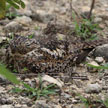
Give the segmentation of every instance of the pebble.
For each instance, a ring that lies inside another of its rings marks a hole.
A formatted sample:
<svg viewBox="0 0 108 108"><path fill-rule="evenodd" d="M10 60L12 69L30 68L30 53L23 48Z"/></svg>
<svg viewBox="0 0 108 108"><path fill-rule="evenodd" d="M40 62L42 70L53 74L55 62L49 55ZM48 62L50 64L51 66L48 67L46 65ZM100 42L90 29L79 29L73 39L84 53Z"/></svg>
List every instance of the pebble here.
<svg viewBox="0 0 108 108"><path fill-rule="evenodd" d="M98 69L94 68L90 66L87 67L90 73L93 73L98 72ZM95 61L90 61L92 62L87 63L92 65L95 66L99 66L99 64Z"/></svg>
<svg viewBox="0 0 108 108"><path fill-rule="evenodd" d="M92 60L89 64L96 66L100 66L99 65L97 62L93 61Z"/></svg>
<svg viewBox="0 0 108 108"><path fill-rule="evenodd" d="M102 18L98 17L97 16L94 20L95 23L99 23L102 22Z"/></svg>
<svg viewBox="0 0 108 108"><path fill-rule="evenodd" d="M108 28L108 21L106 19L105 23Z"/></svg>
<svg viewBox="0 0 108 108"><path fill-rule="evenodd" d="M98 46L93 53L94 56L97 57L104 57L107 61L108 59L108 44L103 44L105 45Z"/></svg>
<svg viewBox="0 0 108 108"><path fill-rule="evenodd" d="M65 35L58 33L57 34L57 39L60 40L65 40L66 39L66 35Z"/></svg>
<svg viewBox="0 0 108 108"><path fill-rule="evenodd" d="M32 15L32 19L43 23L47 23L53 20L54 19L54 15L49 13L44 12L46 11L37 10L37 12Z"/></svg>
<svg viewBox="0 0 108 108"><path fill-rule="evenodd" d="M0 25L4 25L3 26L10 22L11 21L7 18L3 20L0 20Z"/></svg>
<svg viewBox="0 0 108 108"><path fill-rule="evenodd" d="M101 63L104 61L103 57L96 57L95 60L96 62Z"/></svg>
<svg viewBox="0 0 108 108"><path fill-rule="evenodd" d="M87 92L85 93L98 93L102 90L101 86L97 83L93 84L88 84L85 91Z"/></svg>
<svg viewBox="0 0 108 108"><path fill-rule="evenodd" d="M37 101L36 101L35 105L32 106L32 108L51 108L51 106L45 103L47 102L40 100L39 100Z"/></svg>
<svg viewBox="0 0 108 108"><path fill-rule="evenodd" d="M23 28L22 27L18 22L13 21L9 23L5 26L4 26L3 30L6 32L14 32L14 33L19 31Z"/></svg>
<svg viewBox="0 0 108 108"><path fill-rule="evenodd" d="M48 75L44 75L42 78L42 81L45 81L51 84L52 82L52 84L56 84L58 87L62 88L64 84L65 83L60 80L58 80Z"/></svg>
<svg viewBox="0 0 108 108"><path fill-rule="evenodd" d="M1 106L0 107L1 108L15 108L11 105L3 105Z"/></svg>
<svg viewBox="0 0 108 108"><path fill-rule="evenodd" d="M16 22L25 26L29 26L31 24L32 20L31 18L26 16L21 16L23 17L17 17L14 19Z"/></svg>
<svg viewBox="0 0 108 108"><path fill-rule="evenodd" d="M61 95L65 97L64 98L68 99L72 96L66 93L62 93Z"/></svg>
<svg viewBox="0 0 108 108"><path fill-rule="evenodd" d="M3 93L4 92L5 88L0 86L0 93ZM1 79L0 79L1 80ZM1 82L1 81L0 82Z"/></svg>
<svg viewBox="0 0 108 108"><path fill-rule="evenodd" d="M71 108L85 108L85 104L74 104L76 105Z"/></svg>
<svg viewBox="0 0 108 108"><path fill-rule="evenodd" d="M1 43L7 39L6 37L2 37L1 35L0 39L0 43Z"/></svg>
<svg viewBox="0 0 108 108"><path fill-rule="evenodd" d="M15 108L22 108L22 105L21 104L17 104L16 103Z"/></svg>

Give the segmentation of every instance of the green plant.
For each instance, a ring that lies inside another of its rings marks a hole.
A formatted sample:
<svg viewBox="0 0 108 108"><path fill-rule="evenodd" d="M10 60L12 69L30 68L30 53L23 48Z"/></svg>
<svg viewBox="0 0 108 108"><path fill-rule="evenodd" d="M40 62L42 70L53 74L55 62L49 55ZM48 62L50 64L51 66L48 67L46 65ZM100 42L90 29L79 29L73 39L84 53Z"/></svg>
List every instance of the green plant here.
<svg viewBox="0 0 108 108"><path fill-rule="evenodd" d="M39 84L36 88L30 87L31 86L23 82L22 83L24 87L25 88L21 89L18 87L13 88L13 90L12 91L16 93L22 93L26 94L32 99L36 100L40 98L41 97L48 97L50 95L56 94L56 92L54 88L55 86L55 84L51 84L46 87L44 87L42 81L40 77Z"/></svg>
<svg viewBox="0 0 108 108"><path fill-rule="evenodd" d="M98 108L100 105L100 108L108 108L108 98L105 100L104 101L100 99L97 97L97 99L94 99L91 97L86 98L80 95L80 94L78 95L80 99L83 103L84 103L86 108Z"/></svg>
<svg viewBox="0 0 108 108"><path fill-rule="evenodd" d="M17 9L21 8L19 7L25 8L25 5L23 1L21 0L1 0L0 3L0 20L2 17L3 19L6 13L6 3L10 4L12 6Z"/></svg>
<svg viewBox="0 0 108 108"><path fill-rule="evenodd" d="M34 34L32 34L27 37L30 39L32 39L34 36Z"/></svg>
<svg viewBox="0 0 108 108"><path fill-rule="evenodd" d="M40 27L39 26L35 26L34 30L35 29L36 30L40 30Z"/></svg>
<svg viewBox="0 0 108 108"><path fill-rule="evenodd" d="M73 19L74 22L73 22L75 26L75 29L74 29L77 36L82 37L80 38L84 40L87 39L92 40L97 39L97 34L96 34L99 29L100 29L98 25L99 24L95 24L93 21L93 18L89 19L83 18L80 16L82 18L77 18L79 17L74 14L76 13L72 13Z"/></svg>
<svg viewBox="0 0 108 108"><path fill-rule="evenodd" d="M87 63L88 66L93 68L100 69L108 69L108 64L106 64L102 66L98 66L92 65ZM99 101L104 105L104 108L108 108L108 98L107 97L104 101L102 100Z"/></svg>
<svg viewBox="0 0 108 108"><path fill-rule="evenodd" d="M14 7L14 8L19 9L20 7L25 8L25 5L23 1L21 0L5 0L5 2L9 4Z"/></svg>
<svg viewBox="0 0 108 108"><path fill-rule="evenodd" d="M16 14L18 13L12 12L11 13L9 9L12 7L10 4L6 4L6 12L5 17L9 18L10 19L14 18L18 16L20 16Z"/></svg>
<svg viewBox="0 0 108 108"><path fill-rule="evenodd" d="M86 108L89 108L90 103L89 99L88 99L84 97L79 94L78 97L79 95L80 100L84 103Z"/></svg>
<svg viewBox="0 0 108 108"><path fill-rule="evenodd" d="M10 81L15 84L20 84L20 82L15 75L8 70L5 65L0 63L0 74Z"/></svg>
<svg viewBox="0 0 108 108"><path fill-rule="evenodd" d="M101 66L97 66L87 63L88 66L93 68L100 69L108 69L108 64L106 64L102 66L100 65Z"/></svg>
<svg viewBox="0 0 108 108"><path fill-rule="evenodd" d="M86 19L82 19L81 22L77 22L77 21L74 22L75 26L75 31L76 35L81 37L81 38L85 40L86 39L88 39L93 40L97 38L97 35L96 34L99 29L99 28L98 24L93 23L93 21Z"/></svg>
<svg viewBox="0 0 108 108"><path fill-rule="evenodd" d="M102 102L106 108L108 108L108 98L107 98L103 101Z"/></svg>
<svg viewBox="0 0 108 108"><path fill-rule="evenodd" d="M87 63L88 66L93 68L100 69L108 69L108 64L104 64L103 66L98 66L92 65ZM107 97L104 101L102 100L99 101L105 106L103 107L108 108L108 98Z"/></svg>
<svg viewBox="0 0 108 108"><path fill-rule="evenodd" d="M40 98L41 96L48 97L48 95L56 94L56 92L54 88L55 86L55 84L51 84L46 87L43 86L43 83L41 78L39 75L39 83L36 88L31 87L30 85L25 83L22 81L18 80L16 76L7 69L5 65L0 63L0 74L6 78L7 79L14 84L15 84L15 86L12 91L18 93L25 93L26 94L31 98L36 100ZM19 87L16 87L16 85L21 85L25 88L20 89Z"/></svg>

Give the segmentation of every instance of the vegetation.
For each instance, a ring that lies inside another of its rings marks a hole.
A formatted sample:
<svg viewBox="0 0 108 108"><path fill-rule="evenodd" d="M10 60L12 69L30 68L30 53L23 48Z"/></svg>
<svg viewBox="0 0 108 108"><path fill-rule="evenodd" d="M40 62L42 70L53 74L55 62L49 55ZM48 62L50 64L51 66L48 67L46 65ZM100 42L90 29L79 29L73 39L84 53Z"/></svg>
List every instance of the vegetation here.
<svg viewBox="0 0 108 108"><path fill-rule="evenodd" d="M108 98L107 98L104 100L98 99L94 100L94 103L92 98L91 100L91 97L85 98L84 96L78 95L81 101L82 102L83 102L86 108L98 108L100 105L101 107L100 108L108 108Z"/></svg>
<svg viewBox="0 0 108 108"><path fill-rule="evenodd" d="M80 37L85 40L88 39L92 40L97 39L97 35L96 34L99 29L99 28L98 24L93 23L93 21L86 19L82 19L81 22L75 21L74 20L75 27L75 31L76 35Z"/></svg>
<svg viewBox="0 0 108 108"><path fill-rule="evenodd" d="M10 10L12 6L11 5L11 4L7 4L6 7L6 12L5 17L9 18L10 19L14 18L19 15L16 14L18 13L12 12Z"/></svg>
<svg viewBox="0 0 108 108"><path fill-rule="evenodd" d="M41 81L40 79L39 85L35 88L31 87L30 85L23 82L22 83L24 87L25 88L21 89L18 87L13 88L12 92L18 93L22 93L28 95L26 96L30 96L28 97L34 100L36 100L40 98L40 97L44 97L48 98L49 95L53 95L56 94L55 87L54 89L55 85L53 84L51 84L46 87L44 87L42 82Z"/></svg>
<svg viewBox="0 0 108 108"><path fill-rule="evenodd" d="M88 99L80 95L78 95L80 99L85 105L86 108L89 108L90 102Z"/></svg>
<svg viewBox="0 0 108 108"><path fill-rule="evenodd" d="M92 64L87 64L88 66L93 68L100 69L108 69L108 64L106 64L102 66L100 65L101 66L90 65ZM106 100L101 100L101 99L97 101L100 101L102 105L103 103L104 107L104 108L108 108L108 98L104 99ZM85 99L84 96L83 98ZM86 104L87 104L87 103L86 102Z"/></svg>
<svg viewBox="0 0 108 108"><path fill-rule="evenodd" d="M31 98L35 100L39 99L41 96L48 97L50 95L56 94L55 87L54 89L55 85L53 84L51 84L46 87L44 87L41 77L39 75L39 84L34 88L30 86L30 85L22 81L18 80L16 76L7 69L5 65L1 64L0 65L0 74L3 76L15 85L15 86L12 90L12 92L19 93L23 93L30 97ZM77 18L74 18L75 30L76 35L82 38L83 40L88 39L92 40L97 39L97 35L96 34L99 29L98 24L94 24L93 22L93 18L92 20L90 19L92 10L93 9L95 0L93 0L91 8L89 15L87 19L81 19L81 21L80 22L76 20L75 19ZM21 0L1 0L0 7L0 19L5 17L5 16L11 19L12 17L16 17L17 15L15 13L11 13L11 12L6 13L11 7L12 6L17 9L22 8L26 7L25 6L24 2ZM90 98L86 98L80 95L79 96L81 101L85 104L86 108L89 108L92 104L92 102ZM90 64L86 64L89 66L97 69L108 69L108 67L107 65L101 66L95 66ZM107 108L108 108L108 98L103 101L104 100L97 100L95 101L99 102ZM32 34L27 37L30 39L32 39L34 36L34 34ZM40 29L39 27L35 27L35 30L39 30ZM24 71L28 70L27 69L25 66ZM13 71L16 72L15 68ZM13 36L12 34L12 38L13 40ZM21 89L20 87L21 85Z"/></svg>
<svg viewBox="0 0 108 108"><path fill-rule="evenodd" d="M25 5L23 1L21 0L1 0L0 3L0 19L4 18L6 13L6 5L7 3L14 7L14 8L19 9L20 7L25 8Z"/></svg>
<svg viewBox="0 0 108 108"><path fill-rule="evenodd" d="M21 83L20 82L13 73L12 73L7 69L5 65L0 63L0 74L13 83L17 85Z"/></svg>
<svg viewBox="0 0 108 108"><path fill-rule="evenodd" d="M108 69L108 64L106 64L102 66L100 65L101 66L96 66L88 63L87 65L90 67L98 69Z"/></svg>
<svg viewBox="0 0 108 108"><path fill-rule="evenodd" d="M39 83L36 88L31 87L30 85L25 83L22 81L18 80L16 76L8 70L4 64L0 64L0 74L6 78L7 79L14 84L15 84L15 86L12 91L16 93L22 93L26 94L31 98L35 100L39 99L41 96L48 97L48 95L51 95L56 94L55 87L54 89L55 85L56 84L51 84L46 87L43 86L43 83L40 76L39 79ZM21 90L20 87L16 87L16 85L22 86L20 85L24 86L23 87Z"/></svg>

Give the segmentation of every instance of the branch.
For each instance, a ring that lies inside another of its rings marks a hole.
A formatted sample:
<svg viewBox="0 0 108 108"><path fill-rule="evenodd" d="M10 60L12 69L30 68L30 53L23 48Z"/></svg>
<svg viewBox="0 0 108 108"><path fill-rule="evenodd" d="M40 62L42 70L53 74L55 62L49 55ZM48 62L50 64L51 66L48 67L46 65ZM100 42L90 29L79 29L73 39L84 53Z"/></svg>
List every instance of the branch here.
<svg viewBox="0 0 108 108"><path fill-rule="evenodd" d="M92 0L91 7L88 17L88 19L90 19L92 14L92 12L94 8L95 0Z"/></svg>

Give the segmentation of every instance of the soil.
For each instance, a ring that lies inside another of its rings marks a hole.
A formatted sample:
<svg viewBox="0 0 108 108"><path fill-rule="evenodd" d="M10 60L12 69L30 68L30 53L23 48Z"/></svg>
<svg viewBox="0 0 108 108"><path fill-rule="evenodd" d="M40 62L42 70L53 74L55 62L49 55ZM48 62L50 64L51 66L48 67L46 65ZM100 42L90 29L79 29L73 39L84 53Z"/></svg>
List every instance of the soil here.
<svg viewBox="0 0 108 108"><path fill-rule="evenodd" d="M80 77L78 76L74 78L67 76L61 76L63 77L58 76L54 77L57 81L60 80L65 84L61 87L57 87L57 91L59 91L60 92L55 95L50 95L49 98L42 97L34 102L33 98L31 99L25 94L21 94L10 92L14 86L13 84L9 82L1 76L0 79L0 108L86 108L86 107L87 102L89 106L88 108L108 108L108 104L106 107L102 102L100 102L97 100L103 101L107 99L108 93L108 86L107 77L108 71L102 69L100 70L88 67L88 66L82 63L78 66L73 66L73 70L80 75ZM25 9L16 10L12 8L8 11L18 14L14 17L9 19L9 16L4 19L0 20L0 53L1 61L4 61L6 48L1 46L4 46L3 40L7 39L14 34L25 36L36 34L40 31L46 27L49 22L53 22L59 24L68 25L72 27L74 27L74 22L79 20L77 15L77 17L75 21L74 19L74 14L72 14L76 11L79 16L89 12L91 3L91 0L73 0L72 4L70 0L58 0L60 1L54 0L24 0L26 7ZM108 0L96 0L95 7L92 14L94 18L95 23L98 23L101 28L97 33L99 36L106 37L108 36ZM17 74L15 73L19 79L21 79L24 81L28 83L32 86L36 85L36 82L38 82L37 77L31 77L24 74ZM102 65L106 63L106 59L102 58L100 58L89 56L91 57L87 57L86 61L88 61L92 64L97 65ZM15 18L19 16L24 18L19 20ZM9 23L14 22L12 21L16 22L9 25ZM71 9L71 5L72 5L73 9ZM83 100L86 99L86 101ZM25 17L22 16L27 16ZM83 98L80 97L82 96Z"/></svg>

